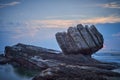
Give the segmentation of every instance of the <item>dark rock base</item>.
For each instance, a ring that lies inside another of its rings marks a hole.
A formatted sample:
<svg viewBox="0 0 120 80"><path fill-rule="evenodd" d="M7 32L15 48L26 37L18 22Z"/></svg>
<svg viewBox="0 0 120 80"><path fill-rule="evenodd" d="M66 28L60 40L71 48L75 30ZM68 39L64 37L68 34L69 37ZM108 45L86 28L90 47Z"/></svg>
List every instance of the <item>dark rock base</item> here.
<svg viewBox="0 0 120 80"><path fill-rule="evenodd" d="M7 46L5 49L5 56L3 55L0 56L0 64L3 64L8 63L13 65L14 66L24 68L31 71L36 71L36 69L39 73L40 74L36 73L36 76L32 79L35 80L112 80L112 78L118 78L120 77L120 73L114 72L110 70L112 70L120 67L119 65L106 63L100 62L92 58L91 57L91 56L79 54L75 55L71 54L67 55L65 55L61 52L55 50L43 48L42 47L38 47L30 45L22 44L16 44L18 45L11 46Z"/></svg>

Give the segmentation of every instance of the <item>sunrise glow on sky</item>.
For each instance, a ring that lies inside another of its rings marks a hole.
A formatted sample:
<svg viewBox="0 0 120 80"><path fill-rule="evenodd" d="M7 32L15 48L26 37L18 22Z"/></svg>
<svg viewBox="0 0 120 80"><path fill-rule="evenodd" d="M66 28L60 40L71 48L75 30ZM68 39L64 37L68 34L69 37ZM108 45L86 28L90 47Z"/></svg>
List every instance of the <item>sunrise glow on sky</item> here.
<svg viewBox="0 0 120 80"><path fill-rule="evenodd" d="M14 45L18 43L22 43L34 45L49 48L60 50L56 41L55 37L55 33L58 32L62 31L66 31L67 28L71 26L77 26L75 25L82 23L80 24L86 25L84 24L90 25L94 24L101 33L103 34L105 42L104 41L104 46L103 50L120 50L120 0L0 0L0 51L4 51L4 47L7 45Z"/></svg>

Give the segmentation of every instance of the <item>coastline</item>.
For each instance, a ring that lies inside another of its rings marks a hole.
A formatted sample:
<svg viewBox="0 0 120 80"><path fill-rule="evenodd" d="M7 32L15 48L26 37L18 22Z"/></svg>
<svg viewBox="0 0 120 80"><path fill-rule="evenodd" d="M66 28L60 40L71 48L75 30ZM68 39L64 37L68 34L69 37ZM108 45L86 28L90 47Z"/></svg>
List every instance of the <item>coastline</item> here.
<svg viewBox="0 0 120 80"><path fill-rule="evenodd" d="M5 54L1 55L0 56L0 63L3 64L12 64L12 66L16 68L13 69L18 70L18 75L19 73L19 72L23 74L23 76L27 76L32 75L31 77L33 77L32 80L39 80L54 79L58 80L61 79L62 76L63 80L68 80L72 79L73 80L76 78L82 80L80 79L89 80L115 80L115 78L120 79L120 74L119 72L120 64L117 63L103 62L97 60L98 58L98 57L95 59L89 55L79 54L72 54L66 55L59 51L54 50L41 47L30 45L18 43L18 44L11 46L6 46L5 49ZM100 57L101 58L105 58L102 56L106 56L107 52L105 55L96 55ZM39 72L38 73L34 73L35 70ZM105 59L111 60L109 58L109 57ZM111 56L113 56L112 54Z"/></svg>
<svg viewBox="0 0 120 80"><path fill-rule="evenodd" d="M28 76L24 76L24 74L23 75L19 75L19 73L14 72L14 70L12 70L12 73L13 75L17 75L18 78L20 78L20 80L32 80L33 77L30 78L30 77L28 78ZM108 80L119 80L120 79L120 77L107 77ZM104 62L104 63L108 63L108 64L116 65L120 67L120 63L115 63L115 62ZM111 70L112 72L117 72L117 73L120 73L120 68L113 69ZM5 65L2 65L3 66L5 67L6 65L10 65L11 66L10 64L5 64ZM9 73L5 69L6 73L5 74ZM16 69L12 67L13 69ZM85 67L82 68L85 69ZM9 69L11 68L8 67ZM101 56L99 56L100 58ZM6 68L8 70L7 68ZM96 69L94 68L94 69ZM95 59L96 59L96 58ZM103 62L103 61L102 61ZM0 65L1 66L1 65ZM35 76L35 75L34 76Z"/></svg>

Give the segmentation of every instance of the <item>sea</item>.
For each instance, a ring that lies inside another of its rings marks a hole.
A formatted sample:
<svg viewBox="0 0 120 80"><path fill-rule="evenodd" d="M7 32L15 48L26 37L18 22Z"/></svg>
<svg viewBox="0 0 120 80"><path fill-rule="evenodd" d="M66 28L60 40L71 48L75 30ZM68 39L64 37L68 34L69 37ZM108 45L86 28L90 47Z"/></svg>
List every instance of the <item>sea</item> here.
<svg viewBox="0 0 120 80"><path fill-rule="evenodd" d="M119 63L120 65L120 51L108 51L104 52L99 52L92 55L92 57L100 61L104 62L108 62Z"/></svg>
<svg viewBox="0 0 120 80"><path fill-rule="evenodd" d="M13 65L7 64L3 65L0 65L0 80L30 80L33 78L31 77L23 76L19 75L16 73L15 72L13 67L11 66ZM116 51L109 51L107 52L98 52L92 55L92 57L100 61L105 62L109 62L116 63L120 64L120 52ZM120 72L120 68L113 71L117 72Z"/></svg>

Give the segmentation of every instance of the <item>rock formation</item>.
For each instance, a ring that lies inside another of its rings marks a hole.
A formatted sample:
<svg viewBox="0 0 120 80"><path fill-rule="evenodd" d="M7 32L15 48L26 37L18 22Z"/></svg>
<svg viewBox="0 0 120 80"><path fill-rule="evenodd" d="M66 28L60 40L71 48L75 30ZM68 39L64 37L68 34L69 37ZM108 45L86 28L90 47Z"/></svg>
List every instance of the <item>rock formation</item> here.
<svg viewBox="0 0 120 80"><path fill-rule="evenodd" d="M32 46L33 45L28 45L20 43L16 44L18 45L8 46L6 46L5 49L5 57L6 57L12 61L17 63L17 65L24 67L28 69L33 69L37 70L36 69L40 70L44 69L53 65L57 65L57 62L56 61L44 60L44 57L47 58L55 57L53 56L61 53L61 52L56 50L48 49L40 47Z"/></svg>
<svg viewBox="0 0 120 80"><path fill-rule="evenodd" d="M20 65L29 69L43 69L53 66L57 66L63 64L72 64L87 63L99 63L99 61L97 61L89 57L85 56L84 56L81 54L80 54L76 56L77 55L72 55L66 56L62 55L62 52L50 49L42 48L43 47L38 47L30 45L28 45L19 43L16 45L10 46L6 46L5 49L5 57L10 60L18 63L18 65ZM2 59L2 61L4 60L5 62L5 59Z"/></svg>
<svg viewBox="0 0 120 80"><path fill-rule="evenodd" d="M12 61L8 58L6 58L2 53L0 56L0 64L5 64L9 62L10 62Z"/></svg>
<svg viewBox="0 0 120 80"><path fill-rule="evenodd" d="M103 37L102 35L93 25L89 27L87 26L84 27L80 24L76 26L78 27L71 27L66 31L68 32L59 32L56 34L56 38L60 47L61 48L63 52L57 51L58 50L48 49L44 48L20 43L17 44L12 46L6 46L5 49L5 55L0 55L0 64L3 64L8 63L14 65L12 66L23 67L27 69L27 70L34 71L39 71L40 73L35 75L32 80L111 80L110 78L118 77L119 80L120 78L120 74L116 72L110 71L116 68L119 68L120 66L115 64L105 63L98 61L92 58L91 55L92 54L102 48L103 44ZM67 55L62 55L65 54Z"/></svg>
<svg viewBox="0 0 120 80"><path fill-rule="evenodd" d="M60 47L64 53L65 54L79 54L90 55L94 53L103 47L103 37L101 33L96 29L94 25L93 25L89 27L86 25L84 28L84 26L80 24L75 27L69 27L67 31L68 32L60 32L56 33L56 38L58 43Z"/></svg>
<svg viewBox="0 0 120 80"><path fill-rule="evenodd" d="M35 77L33 77L33 80L84 80L82 79L87 80L107 80L107 78L112 77L119 77L120 75L119 73L113 72L109 70L111 70L120 67L120 66L111 64L105 63L100 62L94 59L89 56L81 54L73 55L75 54L67 55L63 55L63 53L62 52L50 49L43 48L41 47L37 47L35 46L18 43L17 45L10 46L6 46L5 49L5 56L3 55L0 56L0 64L8 63L13 65L14 66L26 68L28 70L36 71L36 70L40 72L38 75L37 73Z"/></svg>
<svg viewBox="0 0 120 80"><path fill-rule="evenodd" d="M119 80L120 78L119 79L120 74L118 73L112 72L108 70L105 70L93 67L79 66L68 65L66 66L61 66L49 68L45 70L44 70L39 74L35 76L32 80ZM114 77L119 77L115 79L114 78Z"/></svg>

